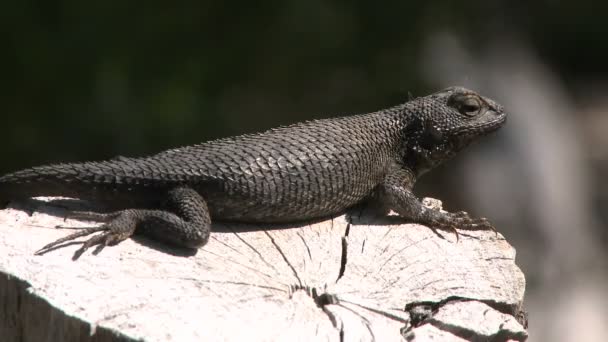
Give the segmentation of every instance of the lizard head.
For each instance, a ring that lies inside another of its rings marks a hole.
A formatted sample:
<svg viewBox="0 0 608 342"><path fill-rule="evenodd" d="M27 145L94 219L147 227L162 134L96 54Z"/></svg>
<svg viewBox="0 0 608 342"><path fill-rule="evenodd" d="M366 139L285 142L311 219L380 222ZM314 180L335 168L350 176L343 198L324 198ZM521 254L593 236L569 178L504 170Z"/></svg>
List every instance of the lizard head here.
<svg viewBox="0 0 608 342"><path fill-rule="evenodd" d="M425 97L415 99L406 105L406 111L411 113L411 119L406 131L406 150L405 155L406 161L419 175L446 160L478 138L494 131L501 127L506 122L506 115L502 106L490 99L462 87L451 87Z"/></svg>

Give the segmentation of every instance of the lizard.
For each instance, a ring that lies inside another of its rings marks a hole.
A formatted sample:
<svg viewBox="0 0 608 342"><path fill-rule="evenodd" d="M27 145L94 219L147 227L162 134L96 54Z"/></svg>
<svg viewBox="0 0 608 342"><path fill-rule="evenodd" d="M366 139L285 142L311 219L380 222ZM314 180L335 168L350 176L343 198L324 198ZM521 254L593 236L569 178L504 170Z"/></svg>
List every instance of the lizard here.
<svg viewBox="0 0 608 342"><path fill-rule="evenodd" d="M372 200L386 210L392 209L402 218L436 229L495 229L486 218L474 218L464 211L451 213L424 205L412 190L416 180L425 173L451 157L478 138L498 129L506 122L506 114L502 106L493 100L461 87L451 87L423 97L414 98L397 106L369 113L308 121L271 129L263 132L219 139L169 150L143 157L119 157L102 161L52 164L24 169L0 177L0 203L40 196L59 196L104 203L117 209L110 211L72 211L67 217L102 222L102 226L82 227L76 232L48 244L35 254L42 254L56 248L67 241L91 235L74 254L74 260L93 245L98 253L104 246L117 244L137 233L168 244L194 249L204 246L210 237L211 221L254 223L289 223L326 217L340 213L364 201Z"/></svg>

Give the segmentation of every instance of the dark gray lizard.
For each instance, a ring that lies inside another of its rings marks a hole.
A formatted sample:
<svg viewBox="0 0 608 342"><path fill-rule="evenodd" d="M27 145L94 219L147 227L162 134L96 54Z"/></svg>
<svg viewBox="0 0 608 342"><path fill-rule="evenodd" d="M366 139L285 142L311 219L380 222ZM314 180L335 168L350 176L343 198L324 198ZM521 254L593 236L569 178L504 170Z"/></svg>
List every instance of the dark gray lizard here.
<svg viewBox="0 0 608 342"><path fill-rule="evenodd" d="M45 246L38 253L47 251L75 238L99 232L84 243L75 254L75 259L94 244L99 248L122 241L137 232L164 242L184 247L197 248L206 244L210 234L211 220L256 223L288 223L335 215L371 197L384 207L396 211L401 217L439 229L494 229L485 218L473 219L466 212L450 213L424 206L412 191L416 179L450 157L476 139L501 127L507 119L502 107L492 100L460 87L454 87L390 108L372 113L310 121L273 129L261 133L231 137L169 150L153 155L139 158L119 157L107 161L59 164L29 168L0 177L0 202L39 196L63 196L104 203L120 210L107 213L73 212L70 217L105 222L101 227L88 227Z"/></svg>

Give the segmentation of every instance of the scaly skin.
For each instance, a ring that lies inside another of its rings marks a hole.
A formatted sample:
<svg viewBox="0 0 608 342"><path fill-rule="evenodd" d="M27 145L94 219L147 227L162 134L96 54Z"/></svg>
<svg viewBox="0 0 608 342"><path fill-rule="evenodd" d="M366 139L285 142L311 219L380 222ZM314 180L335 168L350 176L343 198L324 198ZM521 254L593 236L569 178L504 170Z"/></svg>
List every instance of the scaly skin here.
<svg viewBox="0 0 608 342"><path fill-rule="evenodd" d="M40 252L55 248L58 244L76 237L98 232L76 253L75 258L91 246L117 243L131 236L136 230L160 240L181 246L196 247L204 245L208 240L211 220L270 223L301 221L340 213L367 198L372 197L407 219L441 229L493 229L486 219L471 219L465 212L452 214L424 207L412 191L416 178L452 156L471 142L501 127L507 118L500 105L467 89L455 87L381 111L365 114L305 122L269 130L262 133L226 138L171 150L140 158L119 157L108 161L49 165L27 169L0 177L0 201L40 196L65 196L106 203L123 210L108 214L74 213L75 217L93 219L106 222L103 226L77 233L45 246Z"/></svg>

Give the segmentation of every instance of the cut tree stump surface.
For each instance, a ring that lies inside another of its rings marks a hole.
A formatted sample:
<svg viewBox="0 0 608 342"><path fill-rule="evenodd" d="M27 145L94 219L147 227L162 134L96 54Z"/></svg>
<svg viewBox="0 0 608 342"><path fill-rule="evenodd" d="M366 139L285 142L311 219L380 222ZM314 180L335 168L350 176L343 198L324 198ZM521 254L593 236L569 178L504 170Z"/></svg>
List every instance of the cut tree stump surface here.
<svg viewBox="0 0 608 342"><path fill-rule="evenodd" d="M87 250L76 262L70 259L79 245L70 245L38 257L33 254L45 244L74 232L54 226L86 226L90 223L62 219L66 209L44 203L30 216L24 203L15 203L0 212L0 335L3 341L213 341L310 341L314 340L345 341L400 341L525 340L528 334L516 318L523 317L524 276L515 263L515 251L500 234L489 231L460 231L458 242L454 233L433 230L417 224L405 224L397 217L340 216L323 221L286 227L234 224L214 224L210 242L194 254L172 249L143 238L129 239L115 246L107 247L96 256Z"/></svg>

